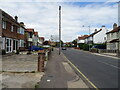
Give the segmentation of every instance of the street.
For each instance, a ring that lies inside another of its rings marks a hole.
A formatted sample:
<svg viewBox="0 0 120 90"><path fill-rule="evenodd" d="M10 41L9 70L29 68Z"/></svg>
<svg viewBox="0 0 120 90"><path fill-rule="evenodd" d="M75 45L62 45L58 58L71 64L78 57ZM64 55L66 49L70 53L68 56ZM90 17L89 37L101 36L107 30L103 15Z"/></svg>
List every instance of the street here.
<svg viewBox="0 0 120 90"><path fill-rule="evenodd" d="M64 50L62 51L65 56L81 71L97 88L118 88L118 71L120 68L119 66L118 68L118 59L115 59L107 57L99 56L92 54L88 52L80 51L82 50L66 49L68 50Z"/></svg>

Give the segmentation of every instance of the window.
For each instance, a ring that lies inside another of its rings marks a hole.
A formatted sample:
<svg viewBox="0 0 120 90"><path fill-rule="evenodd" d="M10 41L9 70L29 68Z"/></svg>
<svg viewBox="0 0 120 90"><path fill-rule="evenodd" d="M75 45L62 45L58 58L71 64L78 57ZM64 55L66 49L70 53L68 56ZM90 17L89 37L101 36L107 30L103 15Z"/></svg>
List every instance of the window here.
<svg viewBox="0 0 120 90"><path fill-rule="evenodd" d="M2 28L5 29L6 29L6 22L4 20L2 23Z"/></svg>
<svg viewBox="0 0 120 90"><path fill-rule="evenodd" d="M8 38L6 40L6 52L12 52L12 39Z"/></svg>
<svg viewBox="0 0 120 90"><path fill-rule="evenodd" d="M17 33L20 33L20 28L18 26L17 31Z"/></svg>
<svg viewBox="0 0 120 90"><path fill-rule="evenodd" d="M32 38L33 35L31 31L29 34L29 38Z"/></svg>
<svg viewBox="0 0 120 90"><path fill-rule="evenodd" d="M24 40L20 40L20 45L18 46L23 47L24 47Z"/></svg>
<svg viewBox="0 0 120 90"><path fill-rule="evenodd" d="M13 30L14 26L12 24L11 28L11 32L13 32Z"/></svg>
<svg viewBox="0 0 120 90"><path fill-rule="evenodd" d="M24 36L24 29L20 27L20 34L23 34Z"/></svg>

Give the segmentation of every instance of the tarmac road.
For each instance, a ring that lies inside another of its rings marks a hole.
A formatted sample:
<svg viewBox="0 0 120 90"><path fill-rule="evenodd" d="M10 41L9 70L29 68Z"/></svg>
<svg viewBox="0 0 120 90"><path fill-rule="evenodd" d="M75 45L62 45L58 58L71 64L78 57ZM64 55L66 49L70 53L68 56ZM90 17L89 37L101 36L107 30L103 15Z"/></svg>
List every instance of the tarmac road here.
<svg viewBox="0 0 120 90"><path fill-rule="evenodd" d="M117 66L119 66L118 63L119 60L118 59L114 59L109 57L100 56L89 53L91 52L86 52L79 50L72 49L68 49L66 50L62 50L63 54L79 69L94 85L98 88L118 88L118 70L120 70L120 67Z"/></svg>

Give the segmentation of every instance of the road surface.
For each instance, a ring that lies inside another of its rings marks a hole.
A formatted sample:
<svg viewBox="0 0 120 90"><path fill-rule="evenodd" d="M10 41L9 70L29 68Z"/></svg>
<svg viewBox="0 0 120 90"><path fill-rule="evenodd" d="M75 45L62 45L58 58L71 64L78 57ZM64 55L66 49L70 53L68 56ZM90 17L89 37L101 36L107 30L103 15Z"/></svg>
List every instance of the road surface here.
<svg viewBox="0 0 120 90"><path fill-rule="evenodd" d="M120 60L116 59L115 59L108 57L95 55L89 52L85 52L80 50L70 49L66 49L68 50L62 50L63 54L79 69L94 85L98 88L118 88L118 70L120 70L120 67L118 67L118 61Z"/></svg>

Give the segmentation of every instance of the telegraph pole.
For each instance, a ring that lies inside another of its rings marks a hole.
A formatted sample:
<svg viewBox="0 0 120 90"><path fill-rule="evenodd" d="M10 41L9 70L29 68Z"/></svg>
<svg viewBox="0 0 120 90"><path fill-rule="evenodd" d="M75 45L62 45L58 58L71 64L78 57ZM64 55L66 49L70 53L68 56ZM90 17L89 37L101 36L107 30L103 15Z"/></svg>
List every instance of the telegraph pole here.
<svg viewBox="0 0 120 90"><path fill-rule="evenodd" d="M59 6L59 56L61 53L61 6Z"/></svg>
<svg viewBox="0 0 120 90"><path fill-rule="evenodd" d="M118 29L118 49L117 56L120 57L120 35L119 37L120 31ZM118 28L120 25L120 0L118 3Z"/></svg>
<svg viewBox="0 0 120 90"><path fill-rule="evenodd" d="M89 51L90 51L90 40L89 40ZM89 27L89 35L90 35L90 26L88 26ZM91 39L89 38L89 39Z"/></svg>

